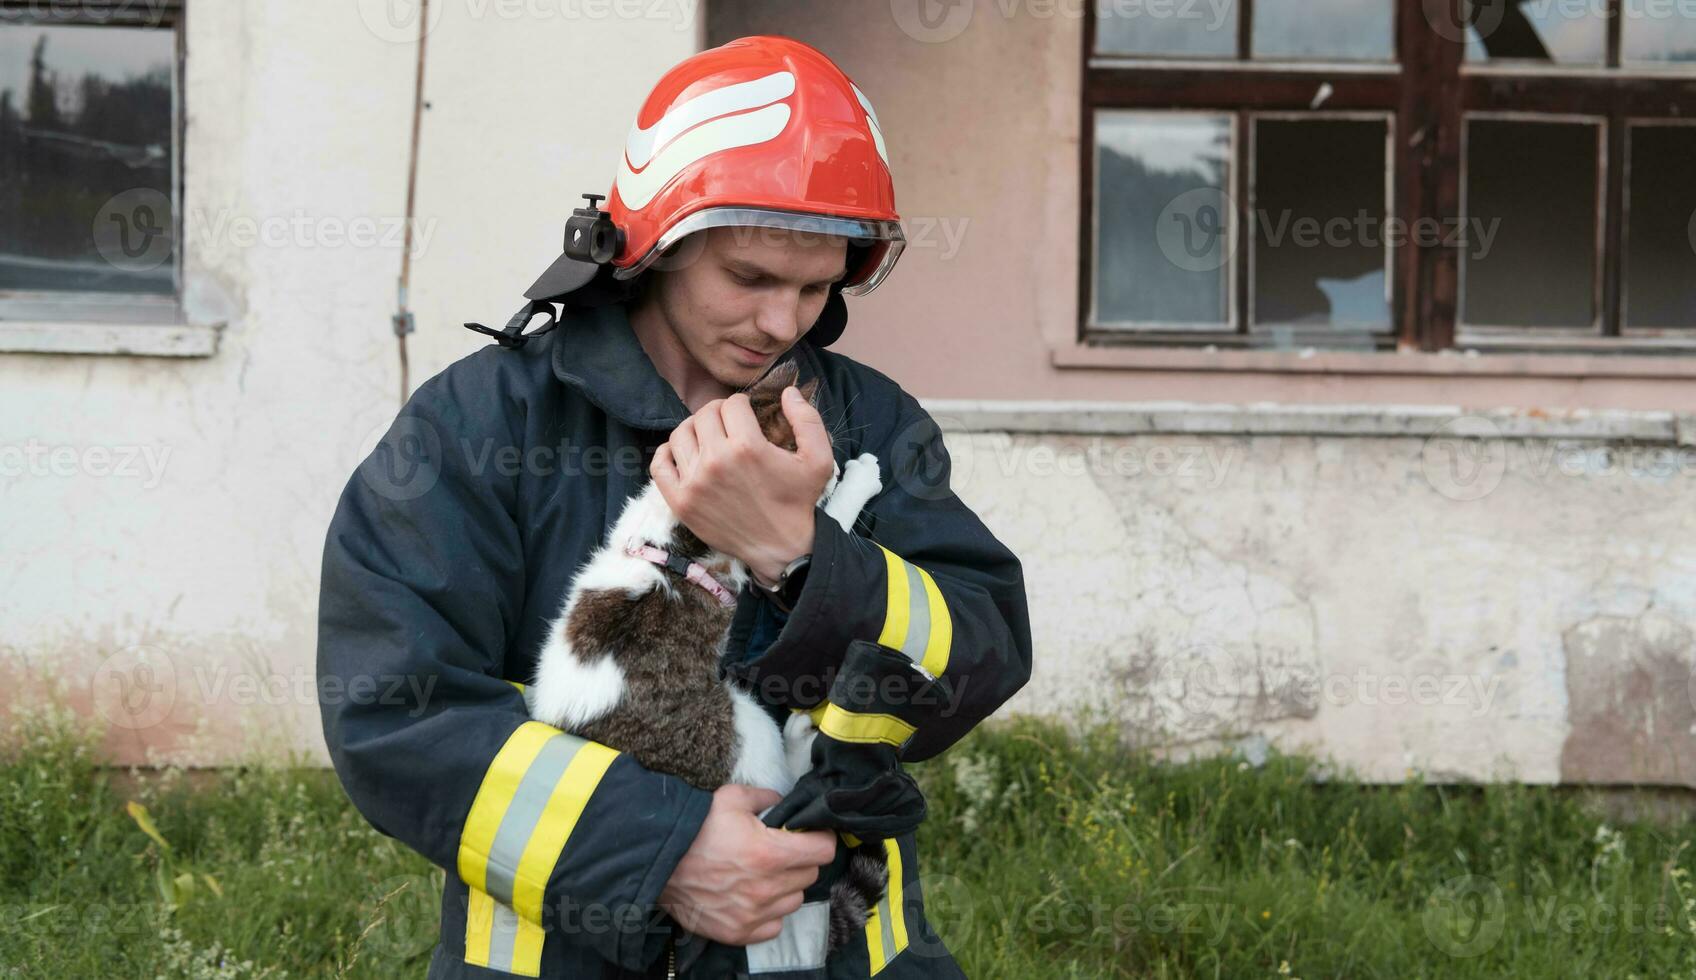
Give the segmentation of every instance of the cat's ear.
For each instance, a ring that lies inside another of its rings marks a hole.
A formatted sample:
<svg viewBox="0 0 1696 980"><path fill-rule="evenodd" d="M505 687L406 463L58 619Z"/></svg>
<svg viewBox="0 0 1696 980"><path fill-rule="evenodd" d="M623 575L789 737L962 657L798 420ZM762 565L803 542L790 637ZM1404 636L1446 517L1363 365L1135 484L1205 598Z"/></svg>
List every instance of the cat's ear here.
<svg viewBox="0 0 1696 980"><path fill-rule="evenodd" d="M817 398L816 398L820 384L819 379L815 377L808 380L799 386L798 390L806 402L814 408L818 408Z"/></svg>
<svg viewBox="0 0 1696 980"><path fill-rule="evenodd" d="M794 360L780 362L745 391L750 397L765 396L776 402L785 388L793 384L798 376L798 368Z"/></svg>

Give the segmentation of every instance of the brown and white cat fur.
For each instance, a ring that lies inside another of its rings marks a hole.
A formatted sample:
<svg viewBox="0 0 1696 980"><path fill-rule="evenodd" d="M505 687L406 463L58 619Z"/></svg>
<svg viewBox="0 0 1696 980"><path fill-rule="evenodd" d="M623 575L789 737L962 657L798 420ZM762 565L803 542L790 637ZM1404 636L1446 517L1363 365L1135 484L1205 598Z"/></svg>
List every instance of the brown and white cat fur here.
<svg viewBox="0 0 1696 980"><path fill-rule="evenodd" d="M552 627L525 695L532 718L625 752L651 770L672 774L708 791L733 782L786 793L809 767L813 727L806 714L794 714L782 731L750 694L717 675L732 612L705 589L623 549L629 543L649 543L702 565L736 594L750 576L741 561L709 548L677 520L653 483L627 502L603 543L580 570ZM881 487L876 457L866 453L840 467L827 484L819 505L846 530ZM796 369L792 362L776 368L746 390L763 433L775 444L793 451L795 438L779 401L784 388L795 381ZM839 924L837 895L832 894L832 940L847 927ZM816 380L800 387L809 402L816 395ZM844 913L863 923L864 908ZM876 903L881 874L868 903ZM853 868L850 875L863 878L867 869Z"/></svg>

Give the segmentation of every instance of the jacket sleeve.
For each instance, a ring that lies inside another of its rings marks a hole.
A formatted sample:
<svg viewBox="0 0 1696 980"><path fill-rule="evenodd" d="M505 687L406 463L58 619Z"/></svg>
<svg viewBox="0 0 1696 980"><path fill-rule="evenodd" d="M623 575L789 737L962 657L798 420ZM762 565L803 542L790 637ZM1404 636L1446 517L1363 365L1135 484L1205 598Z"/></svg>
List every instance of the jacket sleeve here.
<svg viewBox="0 0 1696 980"><path fill-rule="evenodd" d="M915 682L902 715L922 721L903 741L902 759L917 762L937 755L991 714L1029 680L1032 650L1021 564L950 488L951 462L939 428L913 397L896 388L897 412L863 448L878 456L883 487L861 516L869 534L850 534L820 509L816 511L812 562L797 601L773 643L748 664L747 679L790 708L813 708L821 701L850 641L863 638L900 651L938 683Z"/></svg>
<svg viewBox="0 0 1696 980"><path fill-rule="evenodd" d="M351 801L377 830L406 844L468 885L469 907L443 912L466 917L466 960L534 977L545 941L590 945L604 958L635 970L653 961L667 936L655 911L659 893L699 829L711 796L672 777L647 771L627 756L530 719L508 653L525 595L524 553L515 514L517 479L479 473L470 447L514 445L512 415L523 407L491 392L491 372L462 371L458 365L422 386L348 483L328 532L322 568L317 663L321 717L330 758Z"/></svg>

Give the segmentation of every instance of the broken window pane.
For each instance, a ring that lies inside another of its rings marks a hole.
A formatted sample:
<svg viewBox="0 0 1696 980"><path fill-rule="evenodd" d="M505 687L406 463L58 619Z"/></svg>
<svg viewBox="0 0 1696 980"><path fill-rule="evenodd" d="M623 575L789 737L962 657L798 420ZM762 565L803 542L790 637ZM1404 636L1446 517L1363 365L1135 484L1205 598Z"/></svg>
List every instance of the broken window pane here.
<svg viewBox="0 0 1696 980"><path fill-rule="evenodd" d="M1522 61L1601 65L1606 59L1606 6L1604 0L1586 0L1582 2L1524 2L1520 0L1471 0L1467 5L1469 11L1466 56L1469 61Z"/></svg>
<svg viewBox="0 0 1696 980"><path fill-rule="evenodd" d="M1097 0L1096 47L1099 54L1187 58L1235 58L1237 50L1237 0Z"/></svg>
<svg viewBox="0 0 1696 980"><path fill-rule="evenodd" d="M1696 7L1687 0L1627 0L1625 21L1622 26L1621 59L1625 64L1682 63L1687 67L1696 62Z"/></svg>
<svg viewBox="0 0 1696 980"><path fill-rule="evenodd" d="M1394 59L1394 0L1257 0L1253 8L1252 53L1255 58L1389 61Z"/></svg>
<svg viewBox="0 0 1696 980"><path fill-rule="evenodd" d="M0 204L0 289L172 294L175 287L175 223L172 211L174 32L142 28L0 25Z"/></svg>
<svg viewBox="0 0 1696 980"><path fill-rule="evenodd" d="M1696 160L1696 125L1635 125L1628 130L1629 186L1627 190L1624 319L1626 327L1659 328L1696 326L1696 182L1691 179L1691 166Z"/></svg>
<svg viewBox="0 0 1696 980"><path fill-rule="evenodd" d="M1230 329L1230 259L1233 249L1233 219L1229 193L1232 127L1229 115L1118 111L1102 111L1096 117L1096 161L1095 322L1101 325L1136 325L1178 329Z"/></svg>
<svg viewBox="0 0 1696 980"><path fill-rule="evenodd" d="M1259 118L1254 123L1253 314L1254 324L1307 324L1387 331L1390 324L1387 269L1386 121L1381 119Z"/></svg>
<svg viewBox="0 0 1696 980"><path fill-rule="evenodd" d="M1469 228L1489 228L1488 247L1465 249L1462 254L1462 321L1474 325L1562 327L1591 327L1596 321L1599 125L1586 122L1561 122L1468 118L1465 129L1464 209Z"/></svg>

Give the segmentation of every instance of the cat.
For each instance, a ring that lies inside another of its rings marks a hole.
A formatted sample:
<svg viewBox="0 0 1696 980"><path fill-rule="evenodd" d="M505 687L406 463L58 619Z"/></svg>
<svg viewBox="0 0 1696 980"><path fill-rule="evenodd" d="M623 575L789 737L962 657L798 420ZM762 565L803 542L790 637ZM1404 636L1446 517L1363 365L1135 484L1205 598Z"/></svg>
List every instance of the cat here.
<svg viewBox="0 0 1696 980"><path fill-rule="evenodd" d="M627 501L603 543L579 570L544 645L525 696L532 718L627 753L650 770L672 774L708 792L731 782L787 793L811 765L811 743L816 731L807 713L795 713L781 731L770 715L748 692L717 675L737 596L751 575L741 561L710 548L678 521L653 483ZM860 930L886 887L887 870L881 846L856 847L843 877L830 890L828 953ZM849 531L861 510L882 488L876 456L866 453L835 469L819 502L828 515ZM763 433L774 444L793 452L796 440L779 399L798 374L793 362L784 362L745 390ZM800 385L801 396L813 404L818 380Z"/></svg>

